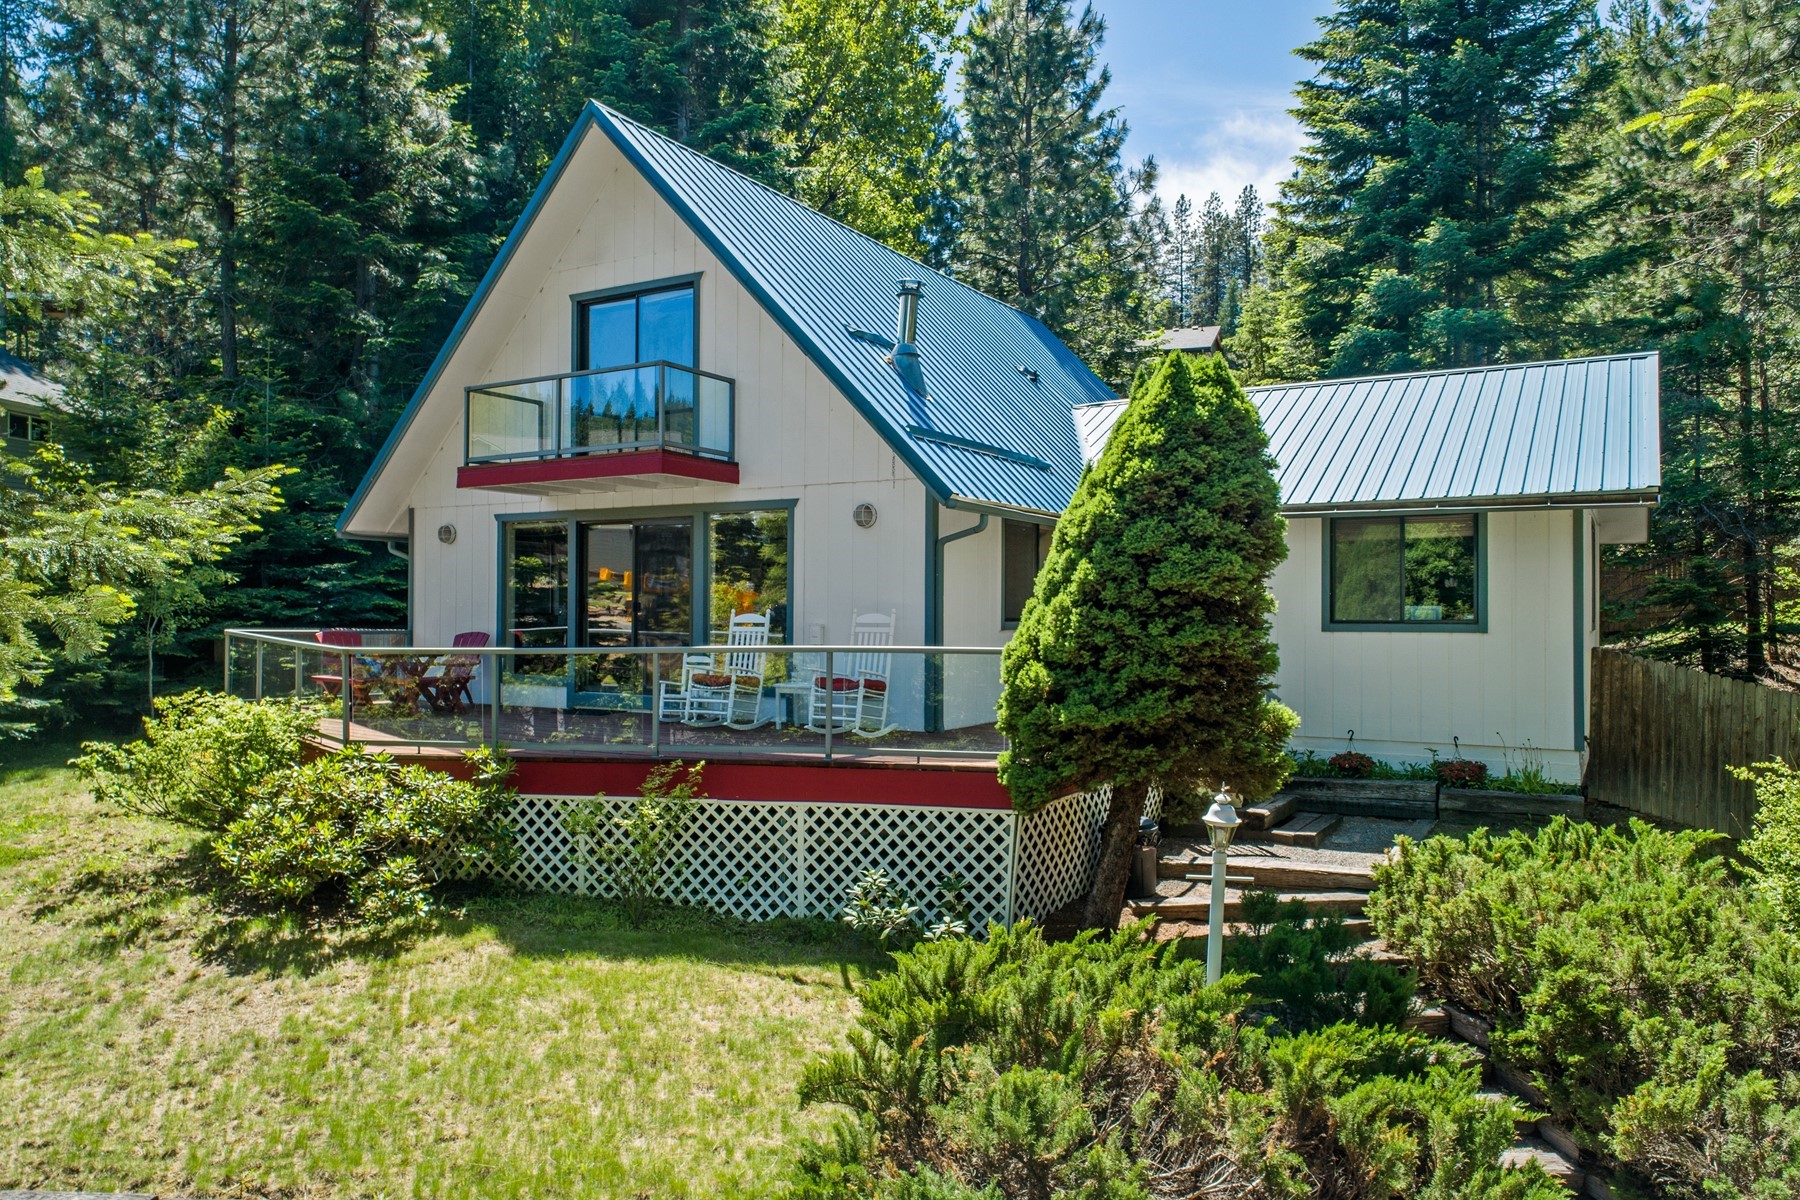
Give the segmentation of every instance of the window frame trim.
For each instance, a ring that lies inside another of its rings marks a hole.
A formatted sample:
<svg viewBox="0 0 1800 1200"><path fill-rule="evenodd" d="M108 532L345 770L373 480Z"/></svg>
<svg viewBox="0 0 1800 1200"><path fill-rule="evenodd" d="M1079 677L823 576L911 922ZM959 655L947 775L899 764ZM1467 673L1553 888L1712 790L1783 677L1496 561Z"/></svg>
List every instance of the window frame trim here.
<svg viewBox="0 0 1800 1200"><path fill-rule="evenodd" d="M694 371L701 368L702 325L701 316L701 272L603 288L570 294L571 317L570 370L575 371L592 370L581 365L585 344L584 314L586 306L592 303L618 300L687 287L692 288L694 299Z"/></svg>
<svg viewBox="0 0 1800 1200"><path fill-rule="evenodd" d="M1327 632L1426 633L1487 633L1489 628L1488 559L1488 513L1478 509L1446 510L1424 512L1376 512L1336 515L1322 518L1321 559L1321 630ZM1475 621L1439 621L1341 622L1333 619L1333 556L1335 544L1335 523L1340 520L1393 520L1401 522L1403 538L1405 520L1470 515L1475 519Z"/></svg>

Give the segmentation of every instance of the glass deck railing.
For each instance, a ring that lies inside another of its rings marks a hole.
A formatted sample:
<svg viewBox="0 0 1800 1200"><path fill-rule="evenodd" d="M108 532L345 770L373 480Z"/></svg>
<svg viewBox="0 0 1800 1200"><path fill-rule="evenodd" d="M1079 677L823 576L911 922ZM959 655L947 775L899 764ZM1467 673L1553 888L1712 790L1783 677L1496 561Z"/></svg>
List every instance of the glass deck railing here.
<svg viewBox="0 0 1800 1200"><path fill-rule="evenodd" d="M1000 686L1000 649L850 646L523 648L409 647L399 631L357 631L362 645L322 645L311 630L226 630L225 689L240 698L301 698L319 704L321 741L395 751L492 745L506 750L677 758L766 757L819 760L990 761L1006 746L995 725Z"/></svg>
<svg viewBox="0 0 1800 1200"><path fill-rule="evenodd" d="M735 457L734 380L665 361L479 385L465 389L465 463L472 464L665 448L730 461Z"/></svg>

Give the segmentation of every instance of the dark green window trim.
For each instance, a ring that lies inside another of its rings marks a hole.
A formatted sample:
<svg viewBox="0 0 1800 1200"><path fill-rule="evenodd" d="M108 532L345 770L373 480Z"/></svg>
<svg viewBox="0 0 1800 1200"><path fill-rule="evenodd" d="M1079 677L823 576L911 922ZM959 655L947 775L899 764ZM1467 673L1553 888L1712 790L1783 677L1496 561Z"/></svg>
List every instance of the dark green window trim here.
<svg viewBox="0 0 1800 1200"><path fill-rule="evenodd" d="M1488 629L1488 536L1487 515L1477 510L1419 512L1405 514L1372 512L1366 516L1322 517L1321 560L1322 630L1332 632L1382 632L1485 633ZM1335 542L1334 525L1337 520L1408 519L1429 519L1436 516L1460 516L1473 515L1476 523L1475 570L1476 574L1475 621L1433 621L1341 622L1333 620L1333 549Z"/></svg>
<svg viewBox="0 0 1800 1200"><path fill-rule="evenodd" d="M512 512L495 515L497 532L496 559L496 600L494 637L496 645L505 644L508 528L511 523L547 523L562 520L573 556L580 524L598 521L627 521L674 517L693 517L692 561L694 565L691 645L706 645L710 629L711 577L707 513L788 509L788 641L797 641L797 578L794 568L796 499L776 499L763 501L734 501L689 505L537 512ZM580 580L571 558L567 636L569 646L576 645Z"/></svg>

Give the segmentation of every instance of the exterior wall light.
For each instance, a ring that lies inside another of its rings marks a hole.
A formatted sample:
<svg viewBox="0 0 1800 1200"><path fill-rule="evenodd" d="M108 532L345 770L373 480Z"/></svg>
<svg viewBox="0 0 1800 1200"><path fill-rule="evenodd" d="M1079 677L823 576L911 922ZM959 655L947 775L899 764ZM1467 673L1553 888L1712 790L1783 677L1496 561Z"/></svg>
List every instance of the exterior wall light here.
<svg viewBox="0 0 1800 1200"><path fill-rule="evenodd" d="M437 537L440 542L446 545L454 544L458 536L455 525L446 523L439 526L437 530Z"/></svg>
<svg viewBox="0 0 1800 1200"><path fill-rule="evenodd" d="M871 504L867 503L858 503L853 510L853 521L860 528L867 529L872 527L876 524L878 517L877 509Z"/></svg>

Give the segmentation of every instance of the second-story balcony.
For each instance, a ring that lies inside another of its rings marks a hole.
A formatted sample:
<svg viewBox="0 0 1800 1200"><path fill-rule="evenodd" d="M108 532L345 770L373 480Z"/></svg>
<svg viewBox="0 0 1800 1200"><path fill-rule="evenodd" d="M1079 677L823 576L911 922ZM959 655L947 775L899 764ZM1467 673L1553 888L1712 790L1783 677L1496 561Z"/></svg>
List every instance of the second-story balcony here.
<svg viewBox="0 0 1800 1200"><path fill-rule="evenodd" d="M734 380L692 368L660 361L478 385L465 389L465 465L458 471L458 486L537 493L603 489L633 481L656 483L736 482Z"/></svg>

